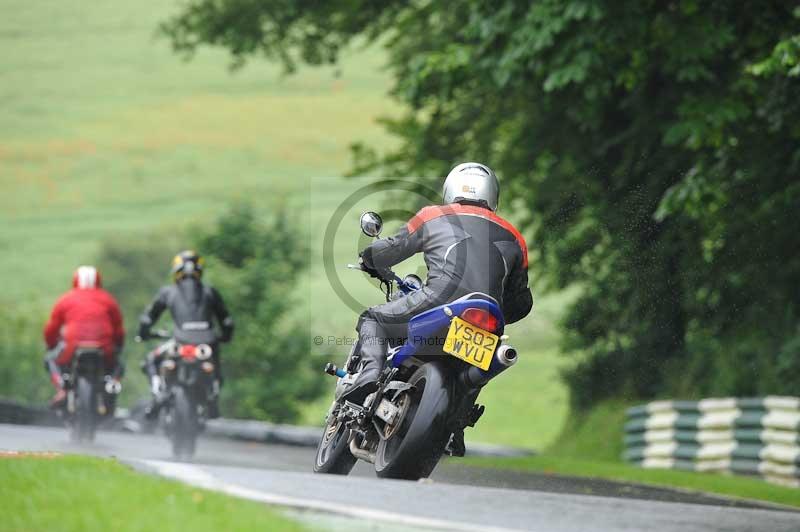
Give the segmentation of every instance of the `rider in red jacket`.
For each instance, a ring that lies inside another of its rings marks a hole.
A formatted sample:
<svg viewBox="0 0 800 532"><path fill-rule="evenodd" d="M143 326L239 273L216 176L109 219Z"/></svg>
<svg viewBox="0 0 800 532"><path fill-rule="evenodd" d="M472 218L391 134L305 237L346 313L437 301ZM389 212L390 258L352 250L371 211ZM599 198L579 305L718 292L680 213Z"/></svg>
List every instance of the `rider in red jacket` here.
<svg viewBox="0 0 800 532"><path fill-rule="evenodd" d="M69 365L77 347L99 347L104 351L106 373L117 382L122 376L124 368L118 358L124 342L124 331L120 309L114 297L103 289L100 273L93 266L80 266L73 275L73 289L61 296L54 306L49 320L44 329L44 338L49 351L45 359L45 365L56 391L52 403L56 405L62 402L66 396L63 386L62 370Z"/></svg>

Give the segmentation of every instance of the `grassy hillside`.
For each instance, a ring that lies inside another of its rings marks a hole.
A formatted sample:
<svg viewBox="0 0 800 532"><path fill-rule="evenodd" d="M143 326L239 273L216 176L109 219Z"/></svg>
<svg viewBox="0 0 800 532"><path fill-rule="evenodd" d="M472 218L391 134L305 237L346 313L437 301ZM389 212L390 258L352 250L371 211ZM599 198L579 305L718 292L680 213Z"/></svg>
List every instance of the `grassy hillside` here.
<svg viewBox="0 0 800 532"><path fill-rule="evenodd" d="M188 64L172 53L167 42L154 36L155 29L178 5L151 0L93 5L75 0L27 2L0 0L0 230L0 278L4 282L0 303L7 312L28 307L42 322L53 299L66 287L75 265L94 261L102 242L131 240L215 218L229 201L251 199L268 215L278 205L289 205L308 226L297 228L298 237L311 239L310 273L297 288L298 311L317 335L352 338L357 314L337 297L322 266L322 237L337 206L367 181L340 178L349 166L348 144L359 140L386 147L391 142L375 119L397 111L385 95L389 87L380 49L353 50L337 68L304 69L297 76L283 77L276 66L259 61L231 74L227 57L219 50L203 50ZM521 363L484 391L487 413L469 438L542 447L556 437L566 411L565 389L556 377L559 362L553 325L562 303L559 297L537 303L537 315L508 330L521 352ZM358 274L343 269L359 249L358 215L365 208L380 209L382 197L368 197L348 210L335 241L333 261L345 286L363 306L381 303L380 293ZM341 362L349 348L309 345L322 364L329 355ZM327 398L308 408L307 422L320 422ZM170 257L153 257L153 267L167 271ZM132 367L142 352L136 345L126 352ZM419 262L397 269L402 272L419 269ZM130 379L140 379L138 372L130 371Z"/></svg>
<svg viewBox="0 0 800 532"><path fill-rule="evenodd" d="M266 204L308 196L310 176L339 176L348 166L347 144L358 138L380 143L383 135L374 118L393 109L384 95L388 84L379 71L380 54L371 50L347 58L337 79L332 69L307 70L301 76L282 78L277 69L261 62L233 75L227 71L228 58L216 51L204 52L187 64L171 53L165 40L154 39L154 29L175 7L161 2L110 2L97 7L76 1L29 2L0 2L0 134L0 225L4 228L0 238L2 276L19 280L6 288L5 297L48 300L64 286L64 271L93 255L101 238L124 238L130 233L215 215L222 201L233 198L250 198Z"/></svg>

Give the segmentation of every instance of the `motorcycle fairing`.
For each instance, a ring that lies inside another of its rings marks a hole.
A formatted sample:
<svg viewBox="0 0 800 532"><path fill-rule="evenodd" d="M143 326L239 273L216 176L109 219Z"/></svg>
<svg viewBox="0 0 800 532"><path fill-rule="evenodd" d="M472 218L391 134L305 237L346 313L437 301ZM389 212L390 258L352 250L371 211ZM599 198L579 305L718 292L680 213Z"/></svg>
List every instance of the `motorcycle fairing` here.
<svg viewBox="0 0 800 532"><path fill-rule="evenodd" d="M504 328L504 321L501 309L495 302L484 299L462 299L439 306L414 316L408 323L408 337L406 342L391 358L392 367L398 368L410 357L414 356L421 346L426 345L426 340L432 337L450 325L453 316L459 316L468 308L478 308L490 312L497 318L499 326L495 334L502 335ZM446 307L451 311L449 316L445 311Z"/></svg>

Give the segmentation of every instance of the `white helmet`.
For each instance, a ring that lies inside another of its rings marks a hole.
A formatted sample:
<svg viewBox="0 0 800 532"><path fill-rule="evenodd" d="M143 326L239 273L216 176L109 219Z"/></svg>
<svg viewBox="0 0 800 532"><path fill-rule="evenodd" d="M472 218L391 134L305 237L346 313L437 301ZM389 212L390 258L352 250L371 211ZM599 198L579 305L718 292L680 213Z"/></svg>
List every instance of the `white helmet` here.
<svg viewBox="0 0 800 532"><path fill-rule="evenodd" d="M497 209L499 194L499 185L496 175L489 167L479 163L467 162L455 166L446 177L443 188L443 203L447 204L461 202L482 204L493 211Z"/></svg>
<svg viewBox="0 0 800 532"><path fill-rule="evenodd" d="M73 273L73 287L77 289L85 289L102 288L102 281L100 273L94 266L81 266Z"/></svg>

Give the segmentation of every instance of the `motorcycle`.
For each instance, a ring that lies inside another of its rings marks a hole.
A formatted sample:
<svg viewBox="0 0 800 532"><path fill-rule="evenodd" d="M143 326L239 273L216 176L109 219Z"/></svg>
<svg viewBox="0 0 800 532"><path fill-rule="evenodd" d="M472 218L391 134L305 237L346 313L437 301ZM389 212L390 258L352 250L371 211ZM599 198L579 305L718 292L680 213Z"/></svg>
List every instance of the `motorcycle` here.
<svg viewBox="0 0 800 532"><path fill-rule="evenodd" d="M387 363L378 381L377 390L366 398L363 405L349 402L341 396L356 379L361 369L358 341L353 347L342 369L329 362L325 369L326 373L338 377L334 400L327 414L323 435L317 447L314 472L347 475L358 459L372 463L378 477L415 480L429 476L443 455L464 456L463 429L476 425L485 407L476 403L480 391L486 383L516 363L517 353L503 334L504 326L503 314L497 302L488 294L472 293L452 302L418 314L409 321L405 344L389 346ZM368 271L361 265L349 264L349 268L363 271L378 279L387 301L406 295L423 287L421 279L414 274L401 278L389 270ZM368 212L361 216L362 233L377 239L383 224L378 213Z"/></svg>
<svg viewBox="0 0 800 532"><path fill-rule="evenodd" d="M151 337L169 340L155 349L155 354L163 359L159 367L159 374L163 388L158 395L157 400L161 405L160 410L165 431L171 442L173 456L178 459L190 459L196 451L196 439L205 426L209 402L213 395L218 393L217 384L214 376L215 368L212 360L213 348L206 344L182 344L173 339L173 335L167 331L159 330L151 332ZM143 341L141 337L136 337L137 342Z"/></svg>
<svg viewBox="0 0 800 532"><path fill-rule="evenodd" d="M104 353L101 348L92 346L77 346L68 371L62 374L67 399L63 409L60 413L70 431L70 439L75 442L90 442L94 441L97 428L102 421L113 414L117 396L122 389L119 381L106 374L104 363Z"/></svg>

